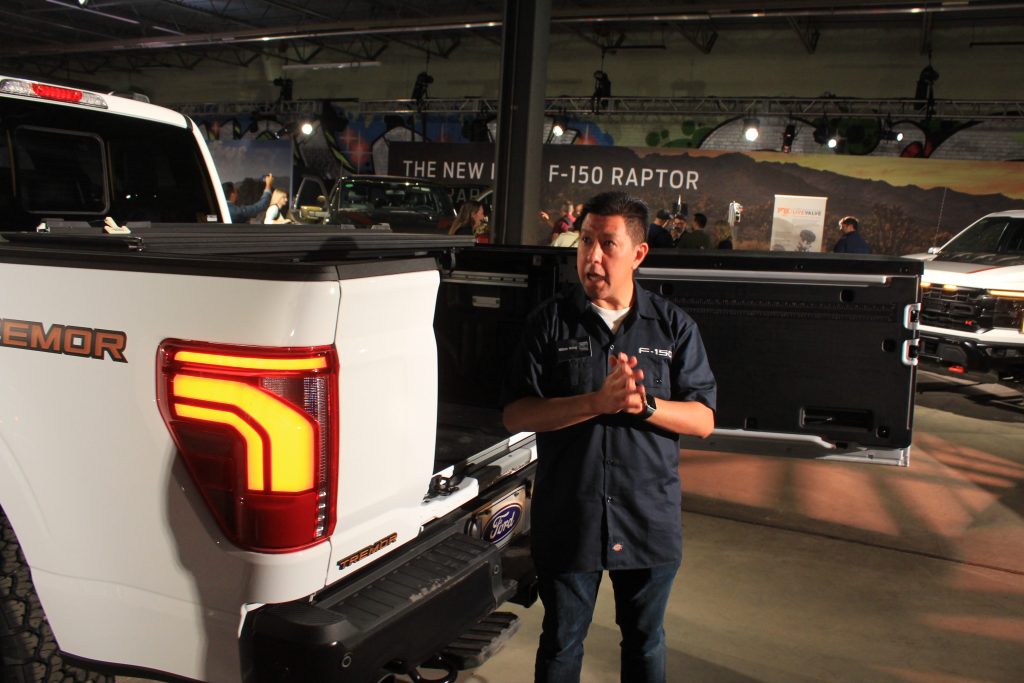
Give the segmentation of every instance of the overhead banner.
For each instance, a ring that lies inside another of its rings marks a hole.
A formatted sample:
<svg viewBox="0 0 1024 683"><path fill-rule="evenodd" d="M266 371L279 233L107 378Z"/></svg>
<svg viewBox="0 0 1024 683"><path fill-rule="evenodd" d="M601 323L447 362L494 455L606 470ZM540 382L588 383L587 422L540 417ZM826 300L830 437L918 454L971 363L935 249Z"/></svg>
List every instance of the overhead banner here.
<svg viewBox="0 0 1024 683"><path fill-rule="evenodd" d="M827 198L776 194L772 218L772 226L770 240L770 250L775 251L823 252L824 222Z"/></svg>
<svg viewBox="0 0 1024 683"><path fill-rule="evenodd" d="M743 250L800 249L829 252L841 235L838 230L822 230L823 225L834 226L840 217L853 214L860 222L859 231L875 253L898 255L920 252L942 243L987 212L1024 208L1024 163L866 157L834 154L804 155L769 152L715 152L689 149L620 147L574 144L544 146L538 207L526 207L525 216L542 210L555 217L562 202L581 203L601 191L623 190L646 201L652 213L662 209L672 212L678 203L684 212L704 214L710 226L723 219L731 223L734 248ZM389 170L393 174L430 178L469 199L495 183L494 147L487 143L394 143L390 145ZM788 214L775 216L780 196L812 198L821 203L818 216ZM523 227L524 244L548 244L551 232L551 223L539 220ZM776 232L776 217L793 225ZM802 230L814 232L814 241L800 240ZM742 216L730 207L742 207Z"/></svg>

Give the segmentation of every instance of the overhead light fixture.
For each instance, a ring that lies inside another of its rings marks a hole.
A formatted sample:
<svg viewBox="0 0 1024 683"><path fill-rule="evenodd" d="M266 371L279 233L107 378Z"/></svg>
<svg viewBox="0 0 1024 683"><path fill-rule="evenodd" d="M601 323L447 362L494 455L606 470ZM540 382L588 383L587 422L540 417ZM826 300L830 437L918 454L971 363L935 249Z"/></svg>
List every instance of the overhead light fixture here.
<svg viewBox="0 0 1024 683"><path fill-rule="evenodd" d="M290 79L282 77L277 77L272 82L273 85L280 88L278 101L291 101L293 97L293 81Z"/></svg>
<svg viewBox="0 0 1024 683"><path fill-rule="evenodd" d="M785 153L790 153L796 136L796 126L794 123L790 123L785 127L783 135L781 151Z"/></svg>
<svg viewBox="0 0 1024 683"><path fill-rule="evenodd" d="M600 69L593 72L595 82L594 91L592 97L592 112L598 113L607 106L607 101L611 96L611 82L608 76L603 70Z"/></svg>
<svg viewBox="0 0 1024 683"><path fill-rule="evenodd" d="M99 16L125 23L135 25L139 25L140 21L128 17L88 8L89 0L82 2L82 0L77 0L74 2L66 2L63 0L46 0L47 3L59 6L68 9L80 10L96 16Z"/></svg>
<svg viewBox="0 0 1024 683"><path fill-rule="evenodd" d="M756 141L759 136L759 120L756 118L746 118L744 121L744 137L747 141L752 142Z"/></svg>
<svg viewBox="0 0 1024 683"><path fill-rule="evenodd" d="M376 60L360 60L356 61L329 63L303 63L285 64L280 68L284 71L312 71L361 68L370 67L377 67L381 66L381 62Z"/></svg>
<svg viewBox="0 0 1024 683"><path fill-rule="evenodd" d="M890 116L887 116L881 132L880 140L900 142L904 139L904 134L901 132L893 129L893 123Z"/></svg>
<svg viewBox="0 0 1024 683"><path fill-rule="evenodd" d="M819 124L817 124L813 133L813 138L816 143L820 145L824 144L830 149L836 149L839 141L839 137L836 126L830 122L826 115Z"/></svg>
<svg viewBox="0 0 1024 683"><path fill-rule="evenodd" d="M421 72L417 76L410 100L415 100L419 105L427 98L429 85L434 82L434 78L426 72Z"/></svg>
<svg viewBox="0 0 1024 683"><path fill-rule="evenodd" d="M307 136L311 135L313 133L314 127L312 123L307 121L302 123L300 129L303 134Z"/></svg>
<svg viewBox="0 0 1024 683"><path fill-rule="evenodd" d="M598 98L606 98L611 96L611 82L607 74L602 70L596 70L593 75L595 80L595 88L593 97Z"/></svg>

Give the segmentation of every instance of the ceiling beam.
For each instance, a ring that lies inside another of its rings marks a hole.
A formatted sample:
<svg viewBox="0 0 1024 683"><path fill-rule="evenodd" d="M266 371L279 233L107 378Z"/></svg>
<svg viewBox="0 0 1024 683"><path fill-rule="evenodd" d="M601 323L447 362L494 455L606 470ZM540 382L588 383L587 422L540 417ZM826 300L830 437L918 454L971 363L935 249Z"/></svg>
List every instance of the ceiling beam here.
<svg viewBox="0 0 1024 683"><path fill-rule="evenodd" d="M623 25L643 23L663 24L667 22L715 22L719 27L722 21L764 21L768 19L831 18L877 18L885 16L948 15L968 16L978 12L1014 11L1024 10L1024 2L956 3L931 4L916 2L879 2L832 0L831 5L807 8L806 3L791 2L771 5L760 2L730 3L728 10L723 10L721 4L707 2L687 5L687 12L670 11L663 13L601 14L589 9L560 10L554 13L552 25L581 23ZM236 30L178 36L156 36L62 45L60 52L64 54L102 51L164 49L191 46L268 41L282 41L375 35L388 36L446 31L468 31L493 30L501 26L502 17L493 12L425 19L421 17L405 18L344 20L284 26L253 27ZM52 50L36 47L0 47L0 56L24 56L53 54ZM195 7L188 7L180 0L160 0L178 7L198 11ZM203 12L236 23L245 23L218 12Z"/></svg>
<svg viewBox="0 0 1024 683"><path fill-rule="evenodd" d="M788 17L787 20L790 26L796 33L808 54L814 54L816 50L820 36L820 33L813 18L804 18Z"/></svg>
<svg viewBox="0 0 1024 683"><path fill-rule="evenodd" d="M684 37L699 50L704 54L710 54L711 51L718 38L718 33L713 23L709 21L701 22L676 22L676 26Z"/></svg>

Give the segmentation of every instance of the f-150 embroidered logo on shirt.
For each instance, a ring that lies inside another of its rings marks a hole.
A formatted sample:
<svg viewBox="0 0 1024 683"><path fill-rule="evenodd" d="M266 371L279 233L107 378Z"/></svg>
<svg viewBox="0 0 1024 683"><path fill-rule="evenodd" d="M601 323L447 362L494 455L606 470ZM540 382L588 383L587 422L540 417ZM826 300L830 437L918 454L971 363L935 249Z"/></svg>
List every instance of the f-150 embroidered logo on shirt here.
<svg viewBox="0 0 1024 683"><path fill-rule="evenodd" d="M645 347L640 347L638 351L639 354L650 354L662 357L668 358L672 358L672 354L671 350L667 349L660 349Z"/></svg>
<svg viewBox="0 0 1024 683"><path fill-rule="evenodd" d="M123 363L127 362L124 352L127 342L127 335L121 331L100 329L60 324L53 324L47 327L41 322L12 319L0 319L0 346L99 359L107 357L116 362Z"/></svg>

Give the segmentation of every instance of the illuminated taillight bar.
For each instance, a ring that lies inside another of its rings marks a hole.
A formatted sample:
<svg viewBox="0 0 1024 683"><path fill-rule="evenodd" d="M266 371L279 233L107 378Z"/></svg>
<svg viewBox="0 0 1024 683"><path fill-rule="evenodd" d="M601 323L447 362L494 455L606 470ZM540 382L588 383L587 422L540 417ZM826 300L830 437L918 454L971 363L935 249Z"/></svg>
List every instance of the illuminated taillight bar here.
<svg viewBox="0 0 1024 683"><path fill-rule="evenodd" d="M89 106L98 108L107 109L108 105L104 97L98 94L86 91L19 79L8 79L0 79L0 94L14 95Z"/></svg>
<svg viewBox="0 0 1024 683"><path fill-rule="evenodd" d="M158 406L186 468L225 536L240 548L263 552L292 552L326 541L334 528L337 507L338 389L338 360L334 346L294 348L254 347L167 339L159 348Z"/></svg>

